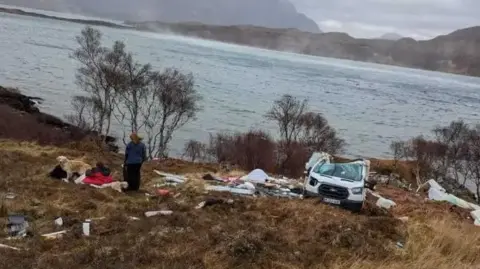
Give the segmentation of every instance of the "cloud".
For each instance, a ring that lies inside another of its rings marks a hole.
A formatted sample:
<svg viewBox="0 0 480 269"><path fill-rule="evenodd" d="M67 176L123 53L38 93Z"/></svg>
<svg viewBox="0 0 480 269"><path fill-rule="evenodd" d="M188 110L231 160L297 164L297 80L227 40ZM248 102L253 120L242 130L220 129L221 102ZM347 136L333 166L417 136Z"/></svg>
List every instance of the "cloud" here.
<svg viewBox="0 0 480 269"><path fill-rule="evenodd" d="M291 0L300 12L304 13L317 22L323 31L337 31L346 32L356 37L378 37L389 32L394 32L404 36L408 36L419 39L425 39L448 33L458 29L476 25L480 25L480 16L476 15L480 9L480 0Z"/></svg>

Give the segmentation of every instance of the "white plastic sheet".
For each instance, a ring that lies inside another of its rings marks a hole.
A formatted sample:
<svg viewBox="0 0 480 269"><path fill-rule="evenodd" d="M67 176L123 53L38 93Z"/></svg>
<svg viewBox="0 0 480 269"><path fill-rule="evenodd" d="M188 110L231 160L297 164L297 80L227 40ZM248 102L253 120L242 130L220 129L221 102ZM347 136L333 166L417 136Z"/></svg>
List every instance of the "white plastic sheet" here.
<svg viewBox="0 0 480 269"><path fill-rule="evenodd" d="M480 226L480 206L472 203L470 203L451 194L446 193L445 189L434 180L430 180L427 182L430 187L428 192L428 196L430 200L441 201L446 201L457 206L465 209L472 210L471 215L474 220L474 224L477 226Z"/></svg>
<svg viewBox="0 0 480 269"><path fill-rule="evenodd" d="M396 203L394 201L386 199L382 197L381 197L377 200L376 204L377 206L382 208L389 209L394 206L396 206Z"/></svg>
<svg viewBox="0 0 480 269"><path fill-rule="evenodd" d="M268 178L268 175L261 169L256 169L252 171L249 174L242 178L242 180L247 181L249 181L255 183L265 183Z"/></svg>
<svg viewBox="0 0 480 269"><path fill-rule="evenodd" d="M451 194L446 193L445 189L434 180L430 180L426 183L428 183L430 187L428 193L429 198L430 200L441 201L446 201L450 203L465 209L478 210L480 210L480 206L466 201Z"/></svg>
<svg viewBox="0 0 480 269"><path fill-rule="evenodd" d="M480 226L480 210L476 210L471 212L471 216L474 220L474 225L479 226Z"/></svg>
<svg viewBox="0 0 480 269"><path fill-rule="evenodd" d="M235 193L233 194L248 195L253 195L255 192L255 190L245 189L232 187L224 186L212 185L208 185L204 188L208 191L228 192Z"/></svg>
<svg viewBox="0 0 480 269"><path fill-rule="evenodd" d="M251 190L254 191L256 190L255 185L254 187L253 183L249 182L244 182L246 183L236 186L236 188L245 189Z"/></svg>
<svg viewBox="0 0 480 269"><path fill-rule="evenodd" d="M394 201L384 198L381 196L379 194L367 189L367 193L377 198L376 205L377 206L381 208L389 209L392 207L396 206L396 204Z"/></svg>

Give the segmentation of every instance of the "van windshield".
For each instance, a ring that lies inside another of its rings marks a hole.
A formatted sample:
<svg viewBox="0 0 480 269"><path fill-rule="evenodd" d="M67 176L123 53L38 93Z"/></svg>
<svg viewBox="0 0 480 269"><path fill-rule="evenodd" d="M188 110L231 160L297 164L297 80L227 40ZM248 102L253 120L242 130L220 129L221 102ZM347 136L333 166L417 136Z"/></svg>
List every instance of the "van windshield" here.
<svg viewBox="0 0 480 269"><path fill-rule="evenodd" d="M358 163L324 163L323 165L319 165L312 171L321 175L328 176L337 177L349 180L358 181L362 181L362 175L363 165Z"/></svg>

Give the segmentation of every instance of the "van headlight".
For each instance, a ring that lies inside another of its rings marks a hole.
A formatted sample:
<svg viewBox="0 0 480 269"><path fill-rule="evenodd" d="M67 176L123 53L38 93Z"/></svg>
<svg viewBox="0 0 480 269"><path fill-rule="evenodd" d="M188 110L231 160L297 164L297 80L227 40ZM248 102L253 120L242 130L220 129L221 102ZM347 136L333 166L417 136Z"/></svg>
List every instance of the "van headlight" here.
<svg viewBox="0 0 480 269"><path fill-rule="evenodd" d="M355 187L357 188L353 188L351 189L352 193L358 195L358 194L362 194L363 190L363 187Z"/></svg>

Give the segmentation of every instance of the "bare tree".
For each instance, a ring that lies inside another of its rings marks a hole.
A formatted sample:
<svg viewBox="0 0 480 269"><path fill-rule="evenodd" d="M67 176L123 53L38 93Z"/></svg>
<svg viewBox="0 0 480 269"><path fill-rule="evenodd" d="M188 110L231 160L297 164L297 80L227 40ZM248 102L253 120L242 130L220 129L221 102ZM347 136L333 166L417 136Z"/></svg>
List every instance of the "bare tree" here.
<svg viewBox="0 0 480 269"><path fill-rule="evenodd" d="M65 115L66 120L75 126L79 127L80 129L89 131L98 129L98 121L97 117L99 113L97 111L98 103L93 98L85 96L74 96L71 102L73 113Z"/></svg>
<svg viewBox="0 0 480 269"><path fill-rule="evenodd" d="M470 178L475 185L476 189L475 191L476 193L477 202L480 202L480 126L477 126L469 132L468 137L468 142L467 153L465 156L466 166L469 172Z"/></svg>
<svg viewBox="0 0 480 269"><path fill-rule="evenodd" d="M129 128L128 133L142 131L148 121L153 120L150 118L157 115L152 115L152 106L155 106L156 101L151 83L153 79L154 75L150 64L140 64L134 60L132 54L123 51L121 70L117 70L118 73L116 81L122 83L117 83L115 88L117 96L115 100L115 116L120 123L127 124ZM123 141L126 146L126 143L127 132L124 128L123 133Z"/></svg>
<svg viewBox="0 0 480 269"><path fill-rule="evenodd" d="M394 141L390 144L390 148L393 156L394 162L393 169L396 173L398 169L398 163L401 159L405 157L405 148L406 146L404 141Z"/></svg>
<svg viewBox="0 0 480 269"><path fill-rule="evenodd" d="M284 169L294 154L295 148L298 144L299 135L302 130L302 118L307 109L307 100L301 100L291 95L282 95L282 97L275 101L272 107L265 116L268 119L276 122L280 132L280 143L278 143L278 152L277 156L280 168Z"/></svg>
<svg viewBox="0 0 480 269"><path fill-rule="evenodd" d="M308 107L307 100L300 100L293 96L288 94L283 96L278 100L274 101L273 107L267 112L266 117L268 119L276 122L279 128L281 139L289 146L293 141L297 141L299 133L301 132L302 117L306 111Z"/></svg>
<svg viewBox="0 0 480 269"><path fill-rule="evenodd" d="M199 142L201 141L193 140L189 140L189 141L185 143L183 157L188 157L191 162L196 162L194 161L200 160L201 161L205 159L206 155L206 148L207 148L206 144Z"/></svg>
<svg viewBox="0 0 480 269"><path fill-rule="evenodd" d="M124 54L124 45L120 42L116 42L112 49L108 49L102 46L101 42L102 36L101 32L97 30L87 26L76 39L79 46L74 52L72 57L80 63L80 67L77 69L76 82L85 92L88 96L87 97L95 101L98 105L94 111L97 115L95 117L98 121L95 131L106 136L110 134L111 123L116 95L116 88L123 83L121 73L119 72Z"/></svg>
<svg viewBox="0 0 480 269"><path fill-rule="evenodd" d="M460 174L464 174L464 180L466 179L465 174L466 170L464 169L465 167L463 159L468 136L470 131L470 127L464 122L460 120L461 121L453 121L447 126L441 127L437 127L432 131L435 135L438 142L446 145L448 149L444 157L444 161L442 169L446 177L448 177L448 172L449 168L452 168L454 177L457 182L460 182Z"/></svg>
<svg viewBox="0 0 480 269"><path fill-rule="evenodd" d="M168 145L174 132L189 122L195 119L196 114L201 109L198 104L201 99L194 86L194 80L191 74L186 75L175 69L170 68L160 73L156 72L152 73L152 82L150 86L151 100L155 102L148 110L148 119L145 123L145 131L147 134L147 144L150 157L167 157Z"/></svg>
<svg viewBox="0 0 480 269"><path fill-rule="evenodd" d="M310 112L306 112L300 118L299 130L300 128L299 139L300 143L307 147L310 152L319 151L324 151L333 154L341 153L345 144L344 140L338 137L336 131L329 125L327 120L322 114L318 113Z"/></svg>
<svg viewBox="0 0 480 269"><path fill-rule="evenodd" d="M226 133L218 133L214 135L210 134L209 144L207 148L207 155L214 161L219 162L217 163L230 162L235 156L235 144L232 142L236 139L232 134Z"/></svg>
<svg viewBox="0 0 480 269"><path fill-rule="evenodd" d="M418 136L411 139L406 143L406 148L405 152L409 155L407 157L414 163L415 167L414 173L416 177L418 187L431 177L437 179L443 176L442 174L443 172L441 168L443 164L444 157L448 149L446 145L442 143L435 141L431 141L427 140L422 136Z"/></svg>

